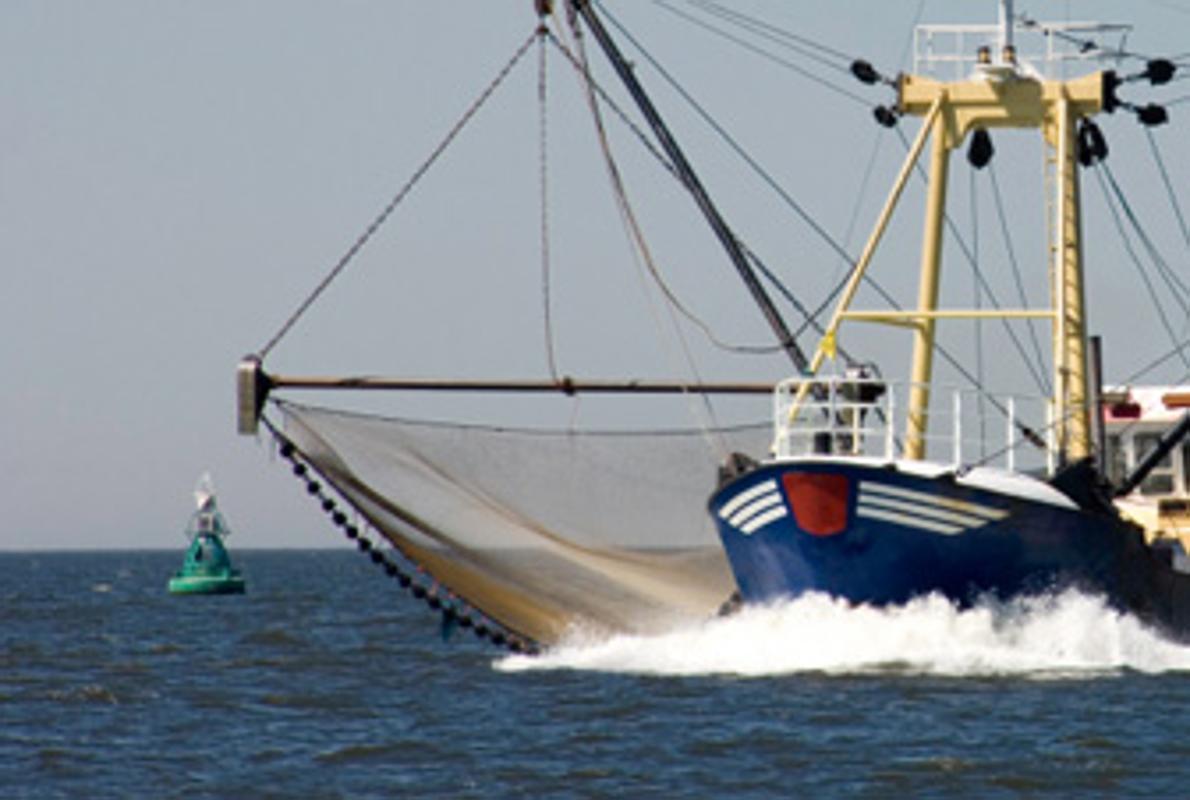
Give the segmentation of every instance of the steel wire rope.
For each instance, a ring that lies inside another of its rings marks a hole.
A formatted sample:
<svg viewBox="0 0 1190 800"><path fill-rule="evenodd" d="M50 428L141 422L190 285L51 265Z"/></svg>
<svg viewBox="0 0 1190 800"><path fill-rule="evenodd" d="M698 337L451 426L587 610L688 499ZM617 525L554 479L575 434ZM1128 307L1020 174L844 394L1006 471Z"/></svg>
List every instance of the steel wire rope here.
<svg viewBox="0 0 1190 800"><path fill-rule="evenodd" d="M809 38L736 10L728 8L712 0L686 0L689 5L700 8L708 13L764 36L774 42L780 42L799 53L832 69L836 69L845 74L850 74L850 63L856 60L853 56ZM808 52L804 48L808 48L826 54L821 56ZM832 63L827 57L843 63ZM794 46L793 41L801 46Z"/></svg>
<svg viewBox="0 0 1190 800"><path fill-rule="evenodd" d="M1002 307L996 295L981 274L975 267L975 258L950 214L944 212L943 216L945 226L968 263L972 268L975 279L982 286L994 310L1001 311ZM1025 351L1009 319L1001 317L1001 322L1003 327L1042 394L1048 394L1047 384L1043 377L1044 365L1034 365ZM911 147L903 132L898 125L895 129L900 140L907 151ZM915 171L919 178L928 184L929 179L919 163Z"/></svg>
<svg viewBox="0 0 1190 800"><path fill-rule="evenodd" d="M676 180L681 180L675 168L660 150L651 142L646 134L627 115L576 58L565 45L551 35L551 41L567 59L580 77L588 86L615 114L653 157ZM678 306L678 310L702 331L712 345L724 351L745 354L767 354L778 352L782 349L779 345L752 345L731 343L718 336L709 325L683 304L658 270L653 276L662 292Z"/></svg>
<svg viewBox="0 0 1190 800"><path fill-rule="evenodd" d="M826 244L853 266L856 260L774 180L709 113L673 77L612 14L604 10L604 14L620 32L649 62L671 86L696 112L757 174L765 182L797 213ZM841 291L849 276L844 276L843 280L834 288L807 319L816 319ZM893 309L902 310L902 306L869 275L865 274L864 279ZM971 374L939 344L935 343L935 349L968 380L972 380ZM976 387L983 388L980 384L973 382ZM804 324L799 330L806 329Z"/></svg>
<svg viewBox="0 0 1190 800"><path fill-rule="evenodd" d="M1167 351L1148 363L1143 367L1127 377L1122 383L1129 384L1152 371L1167 362L1180 355L1183 350L1190 347L1190 337L1184 340L1175 344L1173 348ZM1190 379L1190 371L1187 371L1177 383L1183 383Z"/></svg>
<svg viewBox="0 0 1190 800"><path fill-rule="evenodd" d="M537 30L516 50L514 54L450 129L446 135L387 204L343 255L336 264L257 354L262 361L329 286L343 271L406 197L507 77L531 47L539 34Z"/></svg>
<svg viewBox="0 0 1190 800"><path fill-rule="evenodd" d="M853 208L852 215L843 238L844 245L849 244L854 228L858 221L863 200L866 196L887 128L883 126L878 126L866 168L857 195L857 201ZM854 261L848 253L842 252L840 266L847 270L841 277L837 267L834 277L836 286L819 305L812 317L808 316L806 321L794 335L799 335L832 302L842 290L854 265ZM915 29L923 13L926 0L919 0L917 8L904 43L897 63L903 65L908 59L913 45ZM821 327L815 322L815 327L821 331Z"/></svg>
<svg viewBox="0 0 1190 800"><path fill-rule="evenodd" d="M557 364L552 317L550 239L549 214L547 68L546 27L542 24L538 31L538 82L537 87L538 109L539 181L540 199L540 249L544 339L547 367L551 378L557 383L560 378Z"/></svg>
<svg viewBox="0 0 1190 800"><path fill-rule="evenodd" d="M789 61L771 53L739 37L715 27L709 23L674 7L664 0L653 0L654 4L687 21L760 56L789 69L806 79L850 100L866 107L870 106L869 101L857 94L833 83ZM602 13L610 19L623 34L627 35L623 27L600 3Z"/></svg>
<svg viewBox="0 0 1190 800"><path fill-rule="evenodd" d="M671 326L687 370L701 384L701 376L688 345L674 314L679 304L674 304L672 295L663 281L658 281L659 276L652 255L628 198L619 168L612 153L610 143L590 77L591 71L578 18L571 17L571 29L577 51L575 63L580 66L579 73L611 188L621 220L630 243L630 251L639 268L642 263L658 285L665 297L672 301L664 305L669 314ZM726 440L716 433L720 428L713 404L706 394L686 391L682 394L689 400L691 409L701 409L705 416L695 413L701 434L708 447L722 459L730 455ZM655 316L654 323L661 327Z"/></svg>
<svg viewBox="0 0 1190 800"><path fill-rule="evenodd" d="M604 12L612 23L658 72L663 78L755 173L795 212L828 247L853 266L856 260L739 144L690 93L683 88L673 77L631 34L614 16ZM810 317L816 318L842 289L849 276L845 276ZM877 291L893 308L899 308L895 301L872 277L865 275L865 281Z"/></svg>
<svg viewBox="0 0 1190 800"><path fill-rule="evenodd" d="M1129 203L1110 168L1106 163L1101 163L1109 184L1125 215L1173 297L1181 308L1186 317L1190 317L1190 307L1186 304L1190 296L1190 288L1184 283L1161 255L1159 251L1140 223L1139 219Z"/></svg>
<svg viewBox="0 0 1190 800"><path fill-rule="evenodd" d="M975 257L973 265L976 276L980 275L980 249L977 183L977 170L971 169L968 173L969 212L971 223L972 250ZM976 375L982 385L986 377L985 373L983 332L982 319L977 317L973 320L974 336L975 364ZM985 449L986 441L985 398L983 393L977 393L977 414L980 432L979 441L981 457ZM982 293L979 281L973 281L973 305L976 312L982 309Z"/></svg>
<svg viewBox="0 0 1190 800"><path fill-rule="evenodd" d="M1000 229L1005 249L1012 271L1015 285L1022 308L1026 309L1030 307L1024 285L1023 276L1013 243L1005 211L1002 194L999 185L996 168L994 162L988 165L990 182L993 190L993 197ZM1034 320L1028 319L1025 323L1038 364L1044 364L1045 360L1039 341ZM1050 394L1051 388L1047 380L1044 394Z"/></svg>
<svg viewBox="0 0 1190 800"><path fill-rule="evenodd" d="M756 253L745 244L741 242L741 247L749 260L770 283L786 301L790 303L805 319L803 323L794 333L795 338L809 327L813 327L819 335L825 335L825 329L815 316L811 316L809 311L784 284ZM848 365L853 365L858 362L842 345L837 345L838 352L842 354ZM774 346L771 352L777 352L779 348Z"/></svg>
<svg viewBox="0 0 1190 800"><path fill-rule="evenodd" d="M1163 158L1157 145L1156 139L1151 129L1145 126L1144 130L1152 154L1168 196L1173 210L1178 222L1185 242L1190 250L1190 233L1179 202Z"/></svg>
<svg viewBox="0 0 1190 800"><path fill-rule="evenodd" d="M832 250L854 265L855 259L775 181L689 94L632 35L617 18L600 5L602 12L620 32L653 66L659 73L695 110L758 175L809 225ZM980 392L987 392L966 367L942 345L935 341L934 349L951 367ZM864 274L864 281L894 310L903 310L903 306L899 303L870 275ZM833 289L808 319L816 319L842 290L848 280L849 274ZM1033 444L1038 442L1029 427L1020 424L1023 433ZM988 395L989 401L1002 413L1007 413L1006 407L992 396ZM919 15L922 7L919 3Z"/></svg>
<svg viewBox="0 0 1190 800"><path fill-rule="evenodd" d="M1190 250L1190 229L1188 229L1187 224L1163 158L1152 131L1148 126L1144 129L1153 158L1170 202L1171 207L1178 222L1183 238L1187 245L1188 252ZM1188 314L1183 324L1183 334L1190 330L1190 314Z"/></svg>
<svg viewBox="0 0 1190 800"><path fill-rule="evenodd" d="M737 240L749 259L769 282L805 319L795 337L811 325L820 333L824 332L823 327L770 268L744 242ZM632 121L607 92L589 75L587 79L600 98L634 134L647 151L676 179L680 180L674 167L659 149L650 141L645 133ZM730 352L753 354L769 354L781 351L780 345L740 345L723 342L709 332L707 337L715 346ZM551 37L553 42L581 74L582 69L564 45ZM840 255L847 260L851 257L843 251ZM667 286L665 292L672 294ZM840 352L847 352L840 347ZM661 281L663 276L657 276Z"/></svg>
<svg viewBox="0 0 1190 800"><path fill-rule="evenodd" d="M1100 188L1104 195L1111 216L1130 259L1140 276L1160 319L1161 323L1183 362L1186 367L1190 370L1190 360L1178 345L1178 337L1174 332L1151 280L1137 254L1125 230L1117 209L1103 177L1104 170L1097 170L1095 172ZM1102 162L1097 166L1103 166Z"/></svg>
<svg viewBox="0 0 1190 800"><path fill-rule="evenodd" d="M659 63L616 18L605 10L605 14L616 28L625 36L662 76L726 142L773 190L777 192L828 245L852 265L856 260L849 254L759 165ZM941 344L934 342L934 350L962 376L981 392L986 392L982 384L953 356ZM902 306L870 276L865 274L864 279L893 309L902 310ZM816 319L842 289L849 276L845 277L807 319ZM1002 412L1006 414L1006 408L989 395L989 400Z"/></svg>
<svg viewBox="0 0 1190 800"><path fill-rule="evenodd" d="M648 61L658 73L726 144L835 252L854 265L855 259L792 197L686 89L660 63L613 15L607 14L608 18L620 32Z"/></svg>

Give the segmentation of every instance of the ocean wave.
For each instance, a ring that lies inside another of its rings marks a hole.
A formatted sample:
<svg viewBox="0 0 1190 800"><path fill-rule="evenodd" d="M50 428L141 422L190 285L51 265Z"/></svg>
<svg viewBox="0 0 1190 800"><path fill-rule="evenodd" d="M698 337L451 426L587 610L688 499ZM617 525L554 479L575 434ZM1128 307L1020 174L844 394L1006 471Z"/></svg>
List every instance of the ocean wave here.
<svg viewBox="0 0 1190 800"><path fill-rule="evenodd" d="M601 639L579 634L538 656L508 656L495 662L495 668L506 672L561 669L676 676L703 675L765 676L802 673L931 675L965 677L1018 676L1042 679L1087 678L1124 674L1128 672L1157 673L1190 671L1190 648L1170 641L1132 616L1110 609L1102 598L1071 590L1004 603L988 601L964 610L935 594L895 607L853 606L817 593L768 606L746 608L734 615L651 636L624 635Z"/></svg>

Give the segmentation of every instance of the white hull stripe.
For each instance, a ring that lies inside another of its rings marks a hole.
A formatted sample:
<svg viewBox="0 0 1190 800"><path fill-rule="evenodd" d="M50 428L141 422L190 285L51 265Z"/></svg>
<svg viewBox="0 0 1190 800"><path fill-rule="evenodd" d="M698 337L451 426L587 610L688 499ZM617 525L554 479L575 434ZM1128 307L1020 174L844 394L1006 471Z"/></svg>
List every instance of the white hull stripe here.
<svg viewBox="0 0 1190 800"><path fill-rule="evenodd" d="M907 515L883 509L871 507L861 503L857 507L856 516L863 518L871 518L894 523L908 527L916 528L947 535L954 535L962 533L965 529L964 527Z"/></svg>
<svg viewBox="0 0 1190 800"><path fill-rule="evenodd" d="M718 513L721 518L726 520L733 515L735 511L760 495L778 491L775 479L771 479L762 482L738 495L723 505Z"/></svg>
<svg viewBox="0 0 1190 800"><path fill-rule="evenodd" d="M971 528L980 527L988 523L986 519L953 511L945 510L893 499L874 494L866 494L861 496L860 502L869 508L879 508L904 513L916 518L923 518L936 520L957 525L963 528Z"/></svg>
<svg viewBox="0 0 1190 800"><path fill-rule="evenodd" d="M782 505L782 500L779 494L774 491L763 495L749 503L743 506L727 519L728 523L735 527L741 527L751 518L776 506Z"/></svg>
<svg viewBox="0 0 1190 800"><path fill-rule="evenodd" d="M787 512L783 504L754 517L745 524L740 526L740 530L745 534L749 535L763 527L777 520L787 516Z"/></svg>
<svg viewBox="0 0 1190 800"><path fill-rule="evenodd" d="M775 521L788 516L788 512L775 480L769 479L738 495L722 507L718 513L719 517L747 536Z"/></svg>
<svg viewBox="0 0 1190 800"><path fill-rule="evenodd" d="M955 499L921 491L912 490L877 482L860 481L861 502L867 500L874 494L892 497L917 503L924 507L945 509L956 512L974 515L990 521L1004 519L1009 512L989 506Z"/></svg>

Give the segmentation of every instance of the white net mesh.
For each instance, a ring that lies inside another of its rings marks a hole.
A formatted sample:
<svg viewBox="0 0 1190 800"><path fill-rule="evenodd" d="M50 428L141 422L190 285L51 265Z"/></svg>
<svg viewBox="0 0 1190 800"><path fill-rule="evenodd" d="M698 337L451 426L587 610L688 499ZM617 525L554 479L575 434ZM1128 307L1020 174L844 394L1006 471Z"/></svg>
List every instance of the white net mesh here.
<svg viewBox="0 0 1190 800"><path fill-rule="evenodd" d="M711 615L734 592L734 584L705 506L716 480L718 452L707 444L706 431L594 432L528 430L407 421L280 402L285 434L308 461L382 534L447 588L510 629L544 643L552 643L573 627L639 632L655 630L680 620ZM758 454L767 446L771 431L767 424L713 431L730 450Z"/></svg>

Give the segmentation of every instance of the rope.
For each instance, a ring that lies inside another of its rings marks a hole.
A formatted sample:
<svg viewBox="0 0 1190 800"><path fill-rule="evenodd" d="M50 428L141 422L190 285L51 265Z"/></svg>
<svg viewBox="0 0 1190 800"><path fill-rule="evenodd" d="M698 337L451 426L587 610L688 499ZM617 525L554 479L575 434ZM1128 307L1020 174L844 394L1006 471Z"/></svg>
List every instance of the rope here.
<svg viewBox="0 0 1190 800"><path fill-rule="evenodd" d="M836 253L854 265L855 261L829 233L757 162L747 152L706 110L632 35L615 17L604 12L615 27L646 59L669 85L676 91L720 138Z"/></svg>
<svg viewBox="0 0 1190 800"><path fill-rule="evenodd" d="M975 259L973 266L977 276L981 276L979 258L980 252L978 199L977 188L977 171L973 169L969 171L968 187L971 225L972 248ZM983 327L981 318L975 318L974 323L974 339L976 375L982 386L985 379ZM986 423L985 396L980 392L977 396L977 411L980 429L979 443L982 454L986 444ZM978 311L982 306L982 290L978 280L973 285L973 307Z"/></svg>
<svg viewBox="0 0 1190 800"><path fill-rule="evenodd" d="M1003 309L997 297L976 267L974 256L950 215L944 212L944 224L973 270L973 276L986 294L993 308L998 311ZM1032 364L1008 318L1001 318L1002 325L1042 394L1049 394L1043 376L1044 369ZM899 138L907 151L911 147L899 125L896 129ZM928 184L928 178L919 163L915 171L919 178Z"/></svg>
<svg viewBox="0 0 1190 800"><path fill-rule="evenodd" d="M701 383L700 375L688 345L673 317L674 311L684 309L661 278L627 195L618 166L614 158L597 100L598 95L590 78L591 73L585 51L584 42L577 18L571 18L571 27L578 52L573 61L581 67L579 72L609 181L624 228L631 245L630 251L639 268L643 264L670 303L665 306L670 314L671 323L686 369ZM705 441L709 448L724 458L728 455L726 443L721 437L716 437L712 432L717 426L714 408L706 394L701 394L696 397L687 393ZM710 337L711 330L691 315L690 318Z"/></svg>
<svg viewBox="0 0 1190 800"><path fill-rule="evenodd" d="M1167 169L1156 142L1155 136L1150 128L1145 127L1144 131L1147 137L1148 143L1174 212L1179 224L1184 240L1190 249L1190 233L1175 192Z"/></svg>
<svg viewBox="0 0 1190 800"><path fill-rule="evenodd" d="M613 24L627 40L631 42L670 85L720 137L774 192L832 251L849 264L855 265L855 258L782 187L670 74L632 35L615 17L605 13ZM817 319L845 286L850 275L845 275L813 312L806 316L806 322L798 331L803 331ZM875 290L891 307L901 308L872 276L865 274L864 281Z"/></svg>
<svg viewBox="0 0 1190 800"><path fill-rule="evenodd" d="M727 32L674 7L664 0L653 0L654 4L660 6L674 15L725 39L750 52L788 69L804 78L865 107L871 106L870 101L860 95L834 84L795 64L763 49L739 37ZM612 21L621 32L625 33L624 29L606 9L601 8L602 13ZM832 69L837 68L849 74L848 68L827 64ZM787 42L777 42L788 48L798 50ZM815 58L802 51L798 51L810 58ZM762 34L773 41L774 36Z"/></svg>
<svg viewBox="0 0 1190 800"><path fill-rule="evenodd" d="M1011 265L1018 298L1022 308L1030 308L1024 285L1022 273L1015 251L1005 211L994 162L989 165L989 174L1000 228L1007 256ZM1036 330L1035 320L1025 320L1026 326L1038 365L1045 363ZM1047 380L1043 393L1048 396L1052 392Z"/></svg>
<svg viewBox="0 0 1190 800"><path fill-rule="evenodd" d="M546 45L548 30L544 25L538 31L539 48L537 93L538 97L540 218L540 244L544 340L548 371L554 381L559 381L559 371L557 366L552 318L551 289L551 269L549 223L548 139L547 72L547 50Z"/></svg>
<svg viewBox="0 0 1190 800"><path fill-rule="evenodd" d="M796 42L805 47L821 52L826 56L842 63L836 64L832 63L826 58L812 54L801 48L785 43L790 48L830 68L837 69L842 73L850 75L849 64L856 59L852 56L807 37L799 35L738 11L727 8L711 0L688 0L689 4L701 8L709 13L755 31L763 31L768 33L767 38L775 40L780 39Z"/></svg>
<svg viewBox="0 0 1190 800"><path fill-rule="evenodd" d="M1126 232L1112 196L1108 191L1104 176L1107 172L1104 162L1099 162L1099 166L1104 167L1095 171L1098 182L1103 193L1109 210L1131 262L1137 270L1156 310L1161 323L1170 339L1175 345L1175 349L1185 366L1190 370L1190 360L1177 343L1178 339L1160 302L1157 293Z"/></svg>
<svg viewBox="0 0 1190 800"><path fill-rule="evenodd" d="M289 331L354 258L395 210L495 91L525 54L538 36L537 30L520 46L513 56L449 131L445 137L339 260L331 270L257 354L262 360Z"/></svg>
<svg viewBox="0 0 1190 800"><path fill-rule="evenodd" d="M615 17L601 7L602 12L625 38L640 52L659 73L724 140L811 228L829 247L849 263L854 264L856 260L774 180L743 149L689 94L656 60ZM982 392L983 386L960 361L949 353L942 345L935 343L935 351L965 379ZM807 321L816 320L842 289L849 277L845 275L843 279L811 314L807 315ZM865 275L864 279L890 307L901 311L902 307L871 275ZM1002 413L1006 413L1006 408L994 398L988 398ZM1008 331L1019 351L1023 349L1009 326ZM1020 428L1028 435L1032 432L1021 423ZM1032 372L1032 367L1026 357L1025 362ZM1043 384L1034 371L1034 378Z"/></svg>
<svg viewBox="0 0 1190 800"><path fill-rule="evenodd" d="M1141 225L1138 218L1128 202L1108 165L1103 163L1103 171L1121 207L1135 232L1175 300L1181 307L1184 314L1190 318L1190 309L1185 298L1190 297L1190 287L1183 283L1176 273L1162 257L1154 244Z"/></svg>
<svg viewBox="0 0 1190 800"><path fill-rule="evenodd" d="M644 262L661 291L680 313L703 332L708 341L717 348L729 352L751 355L779 352L782 348L778 345L747 345L730 343L717 336L709 324L702 320L681 301L666 281L650 256ZM659 149L650 141L645 133L628 118L626 114L594 80L590 73L564 44L551 37L555 45L568 59L587 88L612 109L616 115L636 136L646 149L679 184L682 180L674 167ZM776 277L770 274L770 280L777 281ZM782 287L787 297L792 296ZM802 308L794 301L795 307Z"/></svg>
<svg viewBox="0 0 1190 800"><path fill-rule="evenodd" d="M1126 378L1123 382L1125 384L1130 384L1175 357L1181 356L1184 349L1190 347L1190 337L1178 343L1170 350L1161 355L1136 372ZM1177 381L1177 383L1183 383L1190 379L1190 370Z"/></svg>
<svg viewBox="0 0 1190 800"><path fill-rule="evenodd" d="M580 77L600 99L633 134L650 155L676 180L681 181L677 172L662 152L656 147L639 126L635 124L609 94L582 66L571 51L551 35L552 42L567 59ZM740 245L749 259L786 300L803 316L805 321L795 334L795 338L809 327L813 327L821 334L824 329L812 314L796 298L777 276L741 240ZM739 345L722 342L713 337L709 337L713 345L727 351L748 354L767 354L777 352L781 349L779 345L766 346L760 345ZM770 178L771 186L780 193L783 189ZM841 257L850 261L850 254L841 251ZM741 150L741 156L747 159L747 154ZM759 166L753 163L754 168L763 172Z"/></svg>

